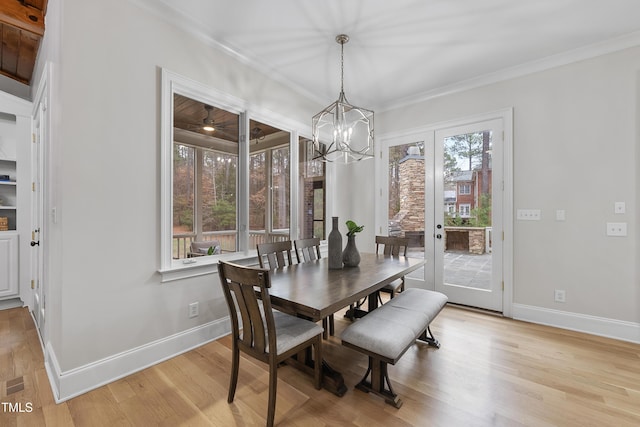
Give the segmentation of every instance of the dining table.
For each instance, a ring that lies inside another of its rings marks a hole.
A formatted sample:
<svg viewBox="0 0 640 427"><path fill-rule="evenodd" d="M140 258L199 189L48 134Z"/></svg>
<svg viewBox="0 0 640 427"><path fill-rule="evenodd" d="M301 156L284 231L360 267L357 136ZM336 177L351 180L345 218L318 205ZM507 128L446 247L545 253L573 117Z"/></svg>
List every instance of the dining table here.
<svg viewBox="0 0 640 427"><path fill-rule="evenodd" d="M386 285L424 266L425 259L360 252L361 261L358 266L339 269L329 269L329 259L325 258L272 270L270 274L271 282L269 293L272 306L277 309L316 322L361 300L368 296L368 311L374 310L377 306L377 292ZM347 390L341 373L331 367L323 356L323 387L341 397ZM311 366L316 362L308 358L300 365Z"/></svg>

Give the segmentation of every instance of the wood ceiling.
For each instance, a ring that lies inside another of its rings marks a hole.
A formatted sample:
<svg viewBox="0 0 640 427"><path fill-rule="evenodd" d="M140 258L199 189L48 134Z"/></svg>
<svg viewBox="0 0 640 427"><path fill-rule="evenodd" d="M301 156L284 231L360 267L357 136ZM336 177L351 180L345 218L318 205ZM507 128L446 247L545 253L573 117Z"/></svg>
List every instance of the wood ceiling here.
<svg viewBox="0 0 640 427"><path fill-rule="evenodd" d="M174 127L180 129L201 135L207 138L199 138L200 143L192 142L196 139L190 139L192 144L212 147L216 144L213 140L222 140L235 143L236 147L232 149L237 153L237 145L239 138L239 115L216 107L212 107L190 98L174 93ZM258 148L265 148L281 142L283 137L288 142L289 134L275 127L251 119L249 124L250 128L249 138L252 143L251 146L252 150ZM211 121L215 131L207 131L202 128L206 121ZM274 140L277 136L278 142Z"/></svg>
<svg viewBox="0 0 640 427"><path fill-rule="evenodd" d="M18 81L29 86L31 81L40 43L45 31L45 17L48 0L0 0L0 74Z"/></svg>

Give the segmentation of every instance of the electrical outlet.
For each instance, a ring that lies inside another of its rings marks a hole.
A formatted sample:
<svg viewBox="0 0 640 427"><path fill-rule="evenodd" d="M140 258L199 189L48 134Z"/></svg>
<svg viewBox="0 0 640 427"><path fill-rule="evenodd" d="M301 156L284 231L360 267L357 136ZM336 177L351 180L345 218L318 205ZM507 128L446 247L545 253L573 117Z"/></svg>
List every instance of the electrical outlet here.
<svg viewBox="0 0 640 427"><path fill-rule="evenodd" d="M555 290L554 298L555 302L558 302L562 303L566 302L566 295L565 290Z"/></svg>
<svg viewBox="0 0 640 427"><path fill-rule="evenodd" d="M199 313L199 303L197 302L192 302L194 303L190 303L188 307L188 317L191 318L197 317Z"/></svg>
<svg viewBox="0 0 640 427"><path fill-rule="evenodd" d="M607 223L607 236L613 236L622 237L627 236L627 223Z"/></svg>

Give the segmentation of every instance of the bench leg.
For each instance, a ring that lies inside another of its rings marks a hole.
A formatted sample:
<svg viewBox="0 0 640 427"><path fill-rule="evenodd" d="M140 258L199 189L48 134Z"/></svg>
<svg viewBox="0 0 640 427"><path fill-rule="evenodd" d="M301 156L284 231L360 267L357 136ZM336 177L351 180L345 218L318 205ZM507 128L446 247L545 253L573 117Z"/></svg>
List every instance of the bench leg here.
<svg viewBox="0 0 640 427"><path fill-rule="evenodd" d="M418 338L419 341L422 341L433 347L440 348L440 344L438 340L434 337L430 329L430 327L427 327Z"/></svg>
<svg viewBox="0 0 640 427"><path fill-rule="evenodd" d="M402 406L403 402L393 390L389 378L387 370L388 364L380 360L369 356L369 366L363 378L356 386L356 388L367 393L371 392L385 399L386 403L398 408ZM366 381L370 373L371 375L371 381Z"/></svg>

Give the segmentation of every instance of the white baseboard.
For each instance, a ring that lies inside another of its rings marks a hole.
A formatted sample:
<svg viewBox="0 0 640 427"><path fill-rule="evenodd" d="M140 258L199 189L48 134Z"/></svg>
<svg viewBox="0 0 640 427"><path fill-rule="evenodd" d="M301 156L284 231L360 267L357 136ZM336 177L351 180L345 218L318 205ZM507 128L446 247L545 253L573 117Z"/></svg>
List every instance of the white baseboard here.
<svg viewBox="0 0 640 427"><path fill-rule="evenodd" d="M48 342L45 349L45 366L53 392L57 404L99 387L168 359L217 339L230 333L231 326L229 316L153 342L68 371L62 372L54 351Z"/></svg>
<svg viewBox="0 0 640 427"><path fill-rule="evenodd" d="M640 343L640 323L630 322L556 310L513 303L512 307L514 319L552 326L621 340L636 343Z"/></svg>

